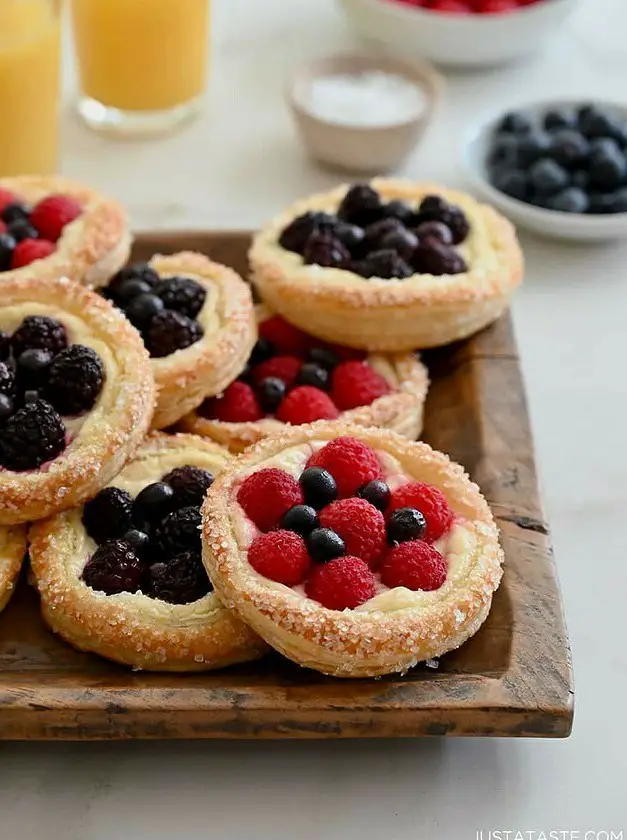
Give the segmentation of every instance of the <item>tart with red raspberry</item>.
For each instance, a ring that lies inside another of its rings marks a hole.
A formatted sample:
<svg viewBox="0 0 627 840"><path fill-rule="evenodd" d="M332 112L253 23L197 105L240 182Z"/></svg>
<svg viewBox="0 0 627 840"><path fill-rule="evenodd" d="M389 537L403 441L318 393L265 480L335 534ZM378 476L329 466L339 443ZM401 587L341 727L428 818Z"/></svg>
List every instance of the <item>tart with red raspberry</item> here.
<svg viewBox="0 0 627 840"><path fill-rule="evenodd" d="M370 354L323 342L308 335L260 305L257 309L260 336L242 374L221 395L209 399L181 421L181 429L211 438L237 452L266 437L280 433L286 424L299 425L325 419L337 419L361 425L389 428L410 439L416 439L422 431L423 409L428 387L428 373L416 354Z"/></svg>
<svg viewBox="0 0 627 840"><path fill-rule="evenodd" d="M157 403L152 428L160 429L170 426L201 404L205 398L219 393L237 377L244 368L257 336L257 330L250 287L232 269L217 263L198 253L182 252L169 256L156 256L148 263L135 263L119 271L101 293L120 308L141 333L150 355L158 392Z"/></svg>
<svg viewBox="0 0 627 840"><path fill-rule="evenodd" d="M331 192L316 195L299 202L263 228L254 239L250 255L253 282L264 302L293 324L324 340L372 351L396 352L442 345L466 337L491 323L504 311L523 274L523 257L512 225L492 208L478 203L470 196L431 184L379 179L369 184L345 185Z"/></svg>
<svg viewBox="0 0 627 840"><path fill-rule="evenodd" d="M10 525L39 519L72 507L90 497L114 477L137 448L148 428L154 407L155 388L147 352L136 329L111 305L94 292L66 279L39 279L15 276L0 283L0 525Z"/></svg>
<svg viewBox="0 0 627 840"><path fill-rule="evenodd" d="M26 531L24 527L15 526L10 528L0 527L0 612L6 607L15 589L27 548L26 537Z"/></svg>
<svg viewBox="0 0 627 840"><path fill-rule="evenodd" d="M318 423L263 441L239 457L232 469L222 475L209 491L203 510L203 558L219 597L274 648L299 664L339 677L364 677L400 672L462 645L483 624L502 576L502 553L494 520L484 498L459 465L422 443L411 442L387 430L368 429L337 423Z"/></svg>
<svg viewBox="0 0 627 840"><path fill-rule="evenodd" d="M86 504L33 526L29 535L31 563L35 583L40 594L43 617L51 629L75 647L139 669L162 671L204 671L256 658L266 650L263 642L220 604L201 561L200 505L215 476L230 463L230 455L217 445L193 436L153 434L148 437L134 458L111 483Z"/></svg>
<svg viewBox="0 0 627 840"><path fill-rule="evenodd" d="M30 277L39 278L64 276L88 286L101 286L128 260L131 242L125 212L119 204L82 184L59 176L21 176L12 178L0 179L0 284L14 277Z"/></svg>

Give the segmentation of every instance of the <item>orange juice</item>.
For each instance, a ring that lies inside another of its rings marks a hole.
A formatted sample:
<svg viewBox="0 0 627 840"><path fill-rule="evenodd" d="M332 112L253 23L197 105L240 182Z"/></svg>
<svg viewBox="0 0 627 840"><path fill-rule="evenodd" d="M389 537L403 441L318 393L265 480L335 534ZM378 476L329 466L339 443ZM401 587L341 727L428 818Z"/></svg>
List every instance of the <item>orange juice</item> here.
<svg viewBox="0 0 627 840"><path fill-rule="evenodd" d="M87 97L107 107L129 112L164 111L187 103L197 98L205 89L206 53L209 0L72 0L74 30L82 92Z"/></svg>
<svg viewBox="0 0 627 840"><path fill-rule="evenodd" d="M53 0L0 0L0 112L3 116L0 132L0 175L5 176L27 173L51 173L57 170L59 151L60 44L60 28L57 5Z"/></svg>

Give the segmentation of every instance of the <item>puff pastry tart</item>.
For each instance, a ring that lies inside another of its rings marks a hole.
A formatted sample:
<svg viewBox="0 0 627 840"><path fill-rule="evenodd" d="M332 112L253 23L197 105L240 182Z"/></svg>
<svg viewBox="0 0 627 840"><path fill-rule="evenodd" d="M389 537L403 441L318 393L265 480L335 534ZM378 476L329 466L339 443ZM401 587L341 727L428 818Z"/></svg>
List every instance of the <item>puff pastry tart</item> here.
<svg viewBox="0 0 627 840"><path fill-rule="evenodd" d="M246 364L257 335L257 331L250 287L231 269L212 261L199 253L183 252L170 256L155 256L148 264L137 263L121 270L101 293L124 311L126 315L141 332L152 359L152 366L158 390L157 404L152 426L154 430L170 426L201 404L206 397L219 393L238 376Z"/></svg>
<svg viewBox="0 0 627 840"><path fill-rule="evenodd" d="M103 285L128 259L131 241L125 213L120 205L86 186L60 176L22 176L0 179L0 282L13 277L67 277L88 286Z"/></svg>
<svg viewBox="0 0 627 840"><path fill-rule="evenodd" d="M30 532L31 565L40 595L43 615L50 627L73 646L137 668L164 671L203 671L257 658L266 648L261 640L221 605L211 586L201 560L200 504L215 475L230 462L229 454L215 444L189 435L168 436L156 433L148 437L138 453L113 482L86 505L36 524Z"/></svg>
<svg viewBox="0 0 627 840"><path fill-rule="evenodd" d="M301 201L263 228L255 238L250 254L254 282L264 302L292 323L322 339L372 351L403 351L442 345L467 336L491 323L502 313L523 276L523 257L512 225L492 208L479 204L468 195L430 184L378 179L369 184L345 187Z"/></svg>
<svg viewBox="0 0 627 840"><path fill-rule="evenodd" d="M484 622L501 578L502 555L496 527L486 501L461 468L425 444L410 442L387 430L365 429L340 423L318 423L263 441L239 457L233 468L219 478L209 492L203 510L203 558L219 597L271 645L297 663L335 676L358 677L403 672L420 661L438 656L463 644Z"/></svg>
<svg viewBox="0 0 627 840"><path fill-rule="evenodd" d="M14 591L26 551L26 529L22 527L14 527L10 528L0 527L0 611L4 609L9 601Z"/></svg>
<svg viewBox="0 0 627 840"><path fill-rule="evenodd" d="M286 424L299 425L322 419L340 419L361 425L390 428L415 441L422 431L423 409L428 387L428 372L415 354L370 354L324 343L304 333L260 305L257 309L260 335L243 374L218 397L209 399L181 421L181 429L211 438L237 452L264 438L281 432Z"/></svg>
<svg viewBox="0 0 627 840"><path fill-rule="evenodd" d="M66 279L54 280L14 276L0 282L0 524L9 525L37 519L74 506L92 495L115 476L143 439L152 416L155 392L149 357L137 332L117 310L97 294Z"/></svg>

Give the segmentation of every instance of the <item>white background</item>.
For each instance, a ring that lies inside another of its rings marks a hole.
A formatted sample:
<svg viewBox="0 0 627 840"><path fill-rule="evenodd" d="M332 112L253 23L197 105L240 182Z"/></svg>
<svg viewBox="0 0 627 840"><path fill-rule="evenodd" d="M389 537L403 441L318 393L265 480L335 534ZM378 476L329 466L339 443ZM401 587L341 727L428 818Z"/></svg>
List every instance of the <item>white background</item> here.
<svg viewBox="0 0 627 840"><path fill-rule="evenodd" d="M515 313L573 649L576 683L576 712L573 736L567 741L448 740L383 742L0 745L0 837L9 840L66 840L240 838L337 838L343 840L475 839L476 829L624 829L627 838L625 702L627 694L627 654L623 640L627 598L625 527L627 508L626 469L627 245L562 246L523 236L528 262L527 284L516 300ZM146 143L118 143L99 139L67 115L64 171L119 197L130 207L135 227L252 227L299 195L333 184L334 178L310 167L295 139L281 98L287 70L301 59L351 46L352 39L330 0L215 0L210 106L200 122L174 138ZM508 69L448 77L447 98L429 135L406 168L406 175L458 184L458 147L463 130L481 111L535 98L565 95L627 99L627 5L624 0L583 0L580 10L540 57Z"/></svg>

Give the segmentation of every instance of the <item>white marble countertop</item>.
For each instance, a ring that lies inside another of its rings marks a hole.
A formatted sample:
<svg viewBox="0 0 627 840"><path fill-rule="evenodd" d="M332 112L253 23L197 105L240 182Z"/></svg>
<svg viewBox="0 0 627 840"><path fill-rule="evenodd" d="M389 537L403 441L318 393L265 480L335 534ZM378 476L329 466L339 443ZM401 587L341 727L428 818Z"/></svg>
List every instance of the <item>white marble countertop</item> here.
<svg viewBox="0 0 627 840"><path fill-rule="evenodd" d="M516 300L515 311L547 503L572 640L576 683L576 711L573 735L566 741L447 740L386 742L0 745L0 837L15 840L80 840L202 838L292 838L476 840L478 830L540 831L571 832L554 838L597 838L583 832L627 832L627 741L623 719L627 682L627 655L622 641L627 585L623 531L627 506L625 437L627 332L627 243L594 247L562 246L523 236L528 260L527 284ZM297 60L352 45L352 39L330 0L216 0L210 106L202 119L178 136L148 143L111 143L88 132L67 114L64 170L119 197L130 207L135 227L245 227L255 225L293 198L333 183L333 177L312 168L296 143L281 99L284 74ZM427 139L406 167L406 175L458 184L457 149L461 131L476 112L538 97L569 95L624 99L627 80L627 5L624 0L583 0L580 11L556 36L549 51L531 61L497 72L448 77L447 99Z"/></svg>

